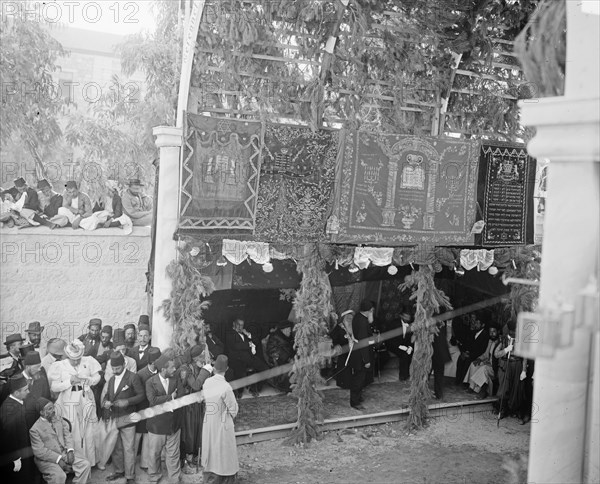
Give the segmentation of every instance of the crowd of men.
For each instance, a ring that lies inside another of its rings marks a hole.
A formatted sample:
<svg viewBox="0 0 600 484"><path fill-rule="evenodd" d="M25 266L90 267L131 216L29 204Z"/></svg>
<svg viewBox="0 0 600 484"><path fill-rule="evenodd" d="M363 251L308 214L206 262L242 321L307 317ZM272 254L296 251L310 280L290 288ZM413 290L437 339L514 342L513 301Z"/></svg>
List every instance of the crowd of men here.
<svg viewBox="0 0 600 484"><path fill-rule="evenodd" d="M169 481L177 483L182 473L196 473L202 464L205 482L223 483L232 482L238 470L233 421L238 411L235 395L224 377L229 368L228 358L214 345L216 339L207 331L206 344L195 344L181 357L169 349L162 352L151 344L151 333L148 316L141 315L138 325L131 323L114 330L96 317L89 321L87 333L70 342L55 338L41 346L43 326L37 321L27 327L27 340L20 334L7 335L5 342L7 352L2 358L0 405L0 473L3 483L39 483L42 477L49 484L66 482L67 475L74 474L73 483L84 484L89 480L92 466L104 471L110 458L113 470L105 479L109 482L124 478L128 484L135 482L137 462L146 471L151 482L158 482L164 473L160 463L163 459ZM162 408L166 403L204 389L205 402L196 402L171 411ZM140 417L149 406L154 410L149 418ZM105 430L112 433L114 445L109 445ZM115 424L107 427L106 421Z"/></svg>
<svg viewBox="0 0 600 484"><path fill-rule="evenodd" d="M457 387L477 394L477 398L498 397L497 409L501 417L512 416L519 418L522 424L530 422L533 397L533 361L514 355L515 325L509 321L502 329L491 322L489 313L479 312L470 314L463 318L437 323L437 333L434 337L432 363L434 398L444 400L445 375L446 365L452 361L450 346L457 353L455 383ZM365 299L356 314L351 310L343 311L330 334L337 356L334 361L333 375L339 387L350 389L350 405L359 410L364 410L362 391L389 360L391 353L398 357L398 375L401 382L409 379L414 347L412 326L413 318L408 311L404 311L398 321L392 321L386 324L374 318L375 304ZM380 333L396 329L396 335L384 341L380 339ZM355 343L367 340L369 345L354 348ZM351 347L348 353L340 352L343 346Z"/></svg>
<svg viewBox="0 0 600 484"><path fill-rule="evenodd" d="M153 201L151 197L143 193L144 184L138 179L129 179L127 188L119 193L117 180L106 180L106 194L94 203L87 194L80 190L79 184L73 180L66 181L64 193L58 194L47 179L37 181L37 190L29 186L24 178L20 177L13 181L13 186L7 189L0 188L0 226L25 228L39 226L46 226L52 229L70 226L74 229L94 230L98 228L120 227L130 231L132 226L146 226L151 225L153 213Z"/></svg>

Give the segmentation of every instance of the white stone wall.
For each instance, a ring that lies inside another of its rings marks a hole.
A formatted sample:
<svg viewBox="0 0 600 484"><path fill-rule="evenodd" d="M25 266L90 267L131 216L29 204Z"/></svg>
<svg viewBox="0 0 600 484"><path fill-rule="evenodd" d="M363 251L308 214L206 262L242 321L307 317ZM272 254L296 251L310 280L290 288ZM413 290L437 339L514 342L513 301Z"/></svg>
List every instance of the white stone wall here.
<svg viewBox="0 0 600 484"><path fill-rule="evenodd" d="M86 330L89 319L97 317L114 328L122 327L128 322L137 322L140 314L148 314L148 299L145 291L147 266L151 250L150 229L146 227L135 227L133 233L125 236L117 229L100 229L93 232L75 231L70 228L51 230L44 227L20 230L3 228L0 232L1 259L0 264L0 344L5 341L6 335L18 332L24 332L30 321L39 321L45 326L43 341L53 337L72 339Z"/></svg>

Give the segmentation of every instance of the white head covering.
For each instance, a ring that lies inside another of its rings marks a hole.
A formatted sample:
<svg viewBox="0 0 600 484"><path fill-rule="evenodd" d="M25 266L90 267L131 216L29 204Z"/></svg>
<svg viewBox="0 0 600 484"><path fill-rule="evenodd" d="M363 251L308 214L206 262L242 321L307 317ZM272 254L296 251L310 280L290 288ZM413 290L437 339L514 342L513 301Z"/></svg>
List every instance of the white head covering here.
<svg viewBox="0 0 600 484"><path fill-rule="evenodd" d="M70 343L65 347L64 351L67 357L74 360L78 359L82 357L85 349L84 345L81 341L76 339Z"/></svg>

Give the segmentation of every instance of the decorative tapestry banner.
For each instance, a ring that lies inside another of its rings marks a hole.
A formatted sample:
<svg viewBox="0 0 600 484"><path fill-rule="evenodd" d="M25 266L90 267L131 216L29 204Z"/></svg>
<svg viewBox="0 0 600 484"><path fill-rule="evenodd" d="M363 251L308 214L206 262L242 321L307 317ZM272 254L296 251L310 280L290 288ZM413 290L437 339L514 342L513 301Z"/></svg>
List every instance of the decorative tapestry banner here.
<svg viewBox="0 0 600 484"><path fill-rule="evenodd" d="M180 220L179 225L181 229L195 229L227 232L233 230L254 231L262 138L262 124L257 122L209 117L188 113L186 118L185 141L183 153Z"/></svg>
<svg viewBox="0 0 600 484"><path fill-rule="evenodd" d="M479 202L482 207L485 224L482 234L477 237L477 242L484 246L524 245L534 243L534 228L533 197L535 185L536 161L529 156L524 146L504 143L496 142L482 144L480 156L479 185L478 194Z"/></svg>
<svg viewBox="0 0 600 484"><path fill-rule="evenodd" d="M471 228L476 218L476 192L479 142L448 139L425 138L403 135L384 135L350 130L346 134L345 149L337 182L335 207L327 228L332 242L361 244L400 245L419 243L458 245L472 245Z"/></svg>
<svg viewBox="0 0 600 484"><path fill-rule="evenodd" d="M259 240L286 243L295 243L324 240L326 220L331 208L339 135L339 131L321 129L315 132L305 127L280 124L266 123L264 145L262 156L255 237Z"/></svg>

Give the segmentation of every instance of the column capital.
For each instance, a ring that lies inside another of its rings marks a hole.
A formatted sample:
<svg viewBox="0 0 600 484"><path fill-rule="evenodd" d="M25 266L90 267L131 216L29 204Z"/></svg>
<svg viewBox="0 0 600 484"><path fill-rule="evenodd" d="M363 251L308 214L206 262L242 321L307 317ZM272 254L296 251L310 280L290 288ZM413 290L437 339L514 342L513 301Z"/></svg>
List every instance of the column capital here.
<svg viewBox="0 0 600 484"><path fill-rule="evenodd" d="M155 143L158 148L169 147L181 147L183 142L183 129L179 127L167 126L158 126L153 128L153 134L156 138Z"/></svg>
<svg viewBox="0 0 600 484"><path fill-rule="evenodd" d="M522 113L522 125L536 127L537 133L528 145L528 153L537 158L548 158L552 161L575 162L600 162L600 101L599 97L581 98L575 98L562 96L539 99L535 102L529 101L521 101L520 106Z"/></svg>

